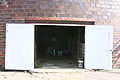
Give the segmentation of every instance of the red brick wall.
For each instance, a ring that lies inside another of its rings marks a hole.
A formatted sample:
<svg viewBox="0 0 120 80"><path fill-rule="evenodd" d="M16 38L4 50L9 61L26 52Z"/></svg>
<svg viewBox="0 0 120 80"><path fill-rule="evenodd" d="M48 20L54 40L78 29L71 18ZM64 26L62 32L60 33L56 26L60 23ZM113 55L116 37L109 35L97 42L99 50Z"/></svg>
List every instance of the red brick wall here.
<svg viewBox="0 0 120 80"><path fill-rule="evenodd" d="M95 24L104 25L110 25L114 26L114 42L113 44L117 43L118 40L120 40L120 36L119 38L120 32L120 12L120 0L0 0L0 55L0 67L4 66L3 64L4 59L4 55L1 54L5 54L5 24L8 23L23 23L25 22L24 18L29 17L66 17L83 18L90 18L95 20ZM120 60L118 60L114 66L114 68L120 68ZM117 57L119 53L120 55L120 52L118 51L117 52ZM119 42L116 46L119 46L120 44ZM116 48L114 48L114 52L116 50ZM118 47L117 50L120 50L119 49Z"/></svg>

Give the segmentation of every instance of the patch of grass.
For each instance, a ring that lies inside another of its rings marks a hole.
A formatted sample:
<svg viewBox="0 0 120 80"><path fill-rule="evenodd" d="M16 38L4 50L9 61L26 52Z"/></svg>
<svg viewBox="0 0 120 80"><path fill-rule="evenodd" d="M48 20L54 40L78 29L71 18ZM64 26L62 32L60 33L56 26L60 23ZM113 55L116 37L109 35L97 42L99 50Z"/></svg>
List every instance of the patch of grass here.
<svg viewBox="0 0 120 80"><path fill-rule="evenodd" d="M33 72L32 71L28 71L29 74L32 75L33 75Z"/></svg>
<svg viewBox="0 0 120 80"><path fill-rule="evenodd" d="M35 63L35 68L42 68L43 67L42 63L43 65L43 60L42 59L38 59L36 65Z"/></svg>
<svg viewBox="0 0 120 80"><path fill-rule="evenodd" d="M42 59L38 59L36 65L35 63L35 68L42 68L44 66L42 65L43 63Z"/></svg>
<svg viewBox="0 0 120 80"><path fill-rule="evenodd" d="M42 68L44 66L40 65L36 64L38 65L35 65L35 68Z"/></svg>

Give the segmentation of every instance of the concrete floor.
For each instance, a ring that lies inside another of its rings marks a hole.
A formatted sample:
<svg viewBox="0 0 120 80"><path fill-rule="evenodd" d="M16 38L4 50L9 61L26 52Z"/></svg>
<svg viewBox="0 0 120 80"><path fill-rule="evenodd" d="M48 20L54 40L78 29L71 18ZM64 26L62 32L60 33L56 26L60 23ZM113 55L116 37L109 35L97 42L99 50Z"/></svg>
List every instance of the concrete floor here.
<svg viewBox="0 0 120 80"><path fill-rule="evenodd" d="M41 65L43 66L40 68L47 69L53 69L66 68L77 68L77 64L76 66L75 63L73 59L67 57L57 56L51 56L47 57L43 56L45 57L39 58L41 59L37 61L40 61L36 63L43 63Z"/></svg>
<svg viewBox="0 0 120 80"><path fill-rule="evenodd" d="M32 75L30 73L26 73L19 71L0 71L0 80L120 80L120 69L116 69L110 70L97 71L82 69L35 69L35 70Z"/></svg>

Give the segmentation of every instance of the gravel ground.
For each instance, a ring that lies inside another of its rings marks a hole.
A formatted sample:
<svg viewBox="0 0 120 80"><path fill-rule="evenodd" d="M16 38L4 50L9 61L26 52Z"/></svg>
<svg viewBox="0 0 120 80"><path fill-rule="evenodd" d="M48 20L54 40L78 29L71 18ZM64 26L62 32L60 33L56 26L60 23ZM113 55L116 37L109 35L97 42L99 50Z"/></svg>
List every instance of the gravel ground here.
<svg viewBox="0 0 120 80"><path fill-rule="evenodd" d="M31 74L27 72L26 73L21 71L1 71L0 74L0 80L120 80L120 69L115 69L107 71L108 70L96 71L91 70L79 69L49 69L51 70L47 69L37 69Z"/></svg>

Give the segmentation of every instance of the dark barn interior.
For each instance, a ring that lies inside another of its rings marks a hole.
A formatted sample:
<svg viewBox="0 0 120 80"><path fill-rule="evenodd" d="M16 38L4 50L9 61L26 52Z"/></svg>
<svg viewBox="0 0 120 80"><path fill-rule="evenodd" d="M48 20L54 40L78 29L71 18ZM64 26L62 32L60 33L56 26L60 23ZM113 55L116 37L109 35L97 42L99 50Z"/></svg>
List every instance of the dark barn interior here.
<svg viewBox="0 0 120 80"><path fill-rule="evenodd" d="M38 68L69 68L73 68L82 67L84 66L82 62L82 64L79 64L81 61L84 62L84 48L85 38L84 40L85 27L81 26L65 26L49 25L36 25L35 28L36 28L35 31L35 67Z"/></svg>

